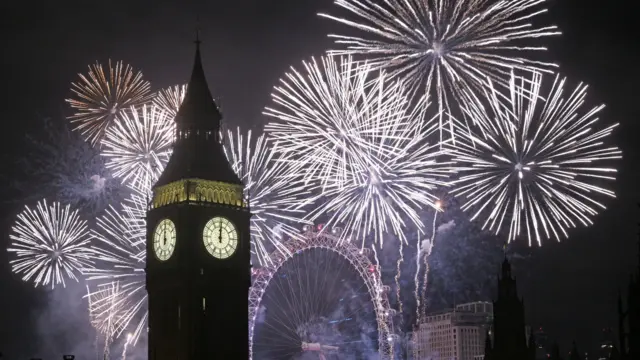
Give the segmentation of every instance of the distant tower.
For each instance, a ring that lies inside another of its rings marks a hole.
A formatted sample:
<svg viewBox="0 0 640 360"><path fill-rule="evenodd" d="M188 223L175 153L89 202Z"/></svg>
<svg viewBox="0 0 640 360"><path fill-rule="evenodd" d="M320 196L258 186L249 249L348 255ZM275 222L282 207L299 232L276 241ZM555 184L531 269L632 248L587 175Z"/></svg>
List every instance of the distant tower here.
<svg viewBox="0 0 640 360"><path fill-rule="evenodd" d="M627 333L628 359L634 359L632 360L640 359L640 234L639 232L638 243L638 270L634 277L631 278L628 290L627 309L626 315L627 315L628 332Z"/></svg>
<svg viewBox="0 0 640 360"><path fill-rule="evenodd" d="M527 336L524 318L524 305L522 300L518 296L516 281L511 272L511 266L506 256L501 269L501 274L498 280L498 297L493 306L494 315L493 332L493 344L488 342L485 346L485 359L496 360L531 359L535 358L535 352L530 349L527 343Z"/></svg>
<svg viewBox="0 0 640 360"><path fill-rule="evenodd" d="M622 360L633 360L640 359L640 234L639 232L638 243L638 270L636 275L631 277L629 284L627 298L627 307L626 312L623 307L622 295L619 295L618 304L619 323L618 327L620 339L619 348L620 346L619 355Z"/></svg>
<svg viewBox="0 0 640 360"><path fill-rule="evenodd" d="M248 338L248 292L250 285L250 212L243 196L243 186L224 155L220 137L220 125L222 117L207 85L200 55L200 42L196 41L195 62L184 100L175 118L176 130L173 153L164 171L153 188L153 196L147 216L146 276L149 306L148 360L195 360L207 359L244 360L249 359Z"/></svg>

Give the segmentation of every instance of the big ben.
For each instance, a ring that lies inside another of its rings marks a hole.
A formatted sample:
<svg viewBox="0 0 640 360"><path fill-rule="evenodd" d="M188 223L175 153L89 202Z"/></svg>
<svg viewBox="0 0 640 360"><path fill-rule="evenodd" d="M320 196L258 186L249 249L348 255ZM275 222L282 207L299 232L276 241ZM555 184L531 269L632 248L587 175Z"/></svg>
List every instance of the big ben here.
<svg viewBox="0 0 640 360"><path fill-rule="evenodd" d="M153 188L153 195L147 215L146 279L149 307L149 360L175 360L204 359L245 360L249 358L248 339L248 292L250 284L250 211L243 195L243 185L225 157L220 137L221 115L208 87L201 58L199 41L197 41L194 65L184 100L175 118L176 128L173 152L166 167Z"/></svg>

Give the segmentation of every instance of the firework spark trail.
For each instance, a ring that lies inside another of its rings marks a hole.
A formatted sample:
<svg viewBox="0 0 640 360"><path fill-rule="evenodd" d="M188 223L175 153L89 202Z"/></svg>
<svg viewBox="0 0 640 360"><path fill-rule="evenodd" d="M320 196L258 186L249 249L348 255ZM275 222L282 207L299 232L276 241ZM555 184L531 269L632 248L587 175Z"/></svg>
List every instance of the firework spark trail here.
<svg viewBox="0 0 640 360"><path fill-rule="evenodd" d="M112 207L106 211L106 214L97 220L97 229L92 230L92 234L97 243L93 249L101 266L86 270L87 280L94 290L90 295L95 297L92 302L92 313L102 315L98 318L97 329L106 326L108 321L114 330L114 336L119 337L126 331L132 329L132 343L135 344L146 327L147 315L147 295L145 289L145 276L144 270L146 254L145 248L146 238L146 227L144 219L133 218L128 216L145 205L136 206L123 204L122 211L117 211ZM108 291L114 282L118 283L118 292L105 294L100 292ZM130 198L129 203L135 203L136 199Z"/></svg>
<svg viewBox="0 0 640 360"><path fill-rule="evenodd" d="M400 292L401 288L400 286L401 270L401 266L404 260L403 247L404 242L401 241L399 248L399 257L396 264L396 273L395 277L396 291L396 296L398 303L398 311L401 315L403 311L403 305Z"/></svg>
<svg viewBox="0 0 640 360"><path fill-rule="evenodd" d="M299 207L299 199L305 197L307 193L300 176L291 173L290 169L278 143L268 141L265 135L253 136L251 130L243 134L239 128L235 131L228 130L224 149L226 155L234 170L244 184L245 196L249 199L252 212L251 227L251 237L253 245L253 251L260 265L266 265L271 263L270 254L275 250L282 252L287 251L282 242L292 238L300 238L300 226L293 226L310 223L303 219L306 213Z"/></svg>
<svg viewBox="0 0 640 360"><path fill-rule="evenodd" d="M615 197L614 192L599 185L615 179L615 168L597 166L623 156L618 147L605 145L617 123L599 130L597 126L598 116L604 105L589 109L584 109L588 86L580 84L566 97L564 88L566 80L556 76L549 93L541 94L542 74L535 74L530 80L511 75L509 101L500 96L492 85L484 91L489 107L480 106L471 100L465 110L475 122L471 135L450 148L454 160L459 164L460 177L454 183L453 194L462 200L462 210L472 213L471 220L481 219L482 227L499 232L508 228L508 242L525 235L530 245L535 240L540 246L543 239L568 237L567 229L581 224L586 227L592 223L591 218L606 207L596 197ZM458 124L456 128L463 132L463 126Z"/></svg>
<svg viewBox="0 0 640 360"><path fill-rule="evenodd" d="M75 94L74 98L66 100L76 112L69 118L72 124L76 124L74 129L79 131L93 146L100 142L104 134L109 127L128 107L140 105L150 102L154 96L150 91L150 83L142 79L142 72L135 73L132 67L121 62L116 62L114 67L109 59L107 75L102 65L98 63L89 66L89 71L87 75L79 74L80 81L71 84L71 91Z"/></svg>
<svg viewBox="0 0 640 360"><path fill-rule="evenodd" d="M429 250L429 254L425 254L423 258L424 258L424 266L423 285L422 289L421 296L423 300L421 310L421 317L423 320L426 316L427 309L428 303L426 297L427 286L428 280L428 276L430 271L430 267L428 261L430 253L430 251Z"/></svg>
<svg viewBox="0 0 640 360"><path fill-rule="evenodd" d="M153 104L157 106L165 112L170 119L174 119L182 103L186 94L187 85L186 84L182 85L175 85L171 87L161 90L157 92L153 100Z"/></svg>
<svg viewBox="0 0 640 360"><path fill-rule="evenodd" d="M427 304L426 297L427 293L428 283L428 278L430 267L428 261L433 249L435 245L436 233L436 223L437 219L438 211L434 211L434 215L432 223L432 235L428 245L428 247L423 256L424 258L424 264L425 268L424 272L422 293L421 298L425 300L422 305L422 318L426 318ZM439 205L437 210L441 210L441 205ZM439 201L438 204L442 204Z"/></svg>
<svg viewBox="0 0 640 360"><path fill-rule="evenodd" d="M421 322L421 314L420 310L421 304L419 293L419 276L421 267L422 239L418 233L416 247L417 245L416 266L416 270L414 278L414 282L415 286L414 291L414 296L416 303L416 320L419 325Z"/></svg>
<svg viewBox="0 0 640 360"><path fill-rule="evenodd" d="M32 281L36 287L40 285L45 286L51 284L51 289L60 284L66 286L65 279L72 279L78 281L76 274L80 275L81 269L93 266L94 256L89 247L89 234L86 221L80 219L78 210L71 210L69 205L63 207L60 203L56 202L49 206L46 200L39 201L34 210L25 205L24 210L19 214L9 236L12 242L8 249L8 253L14 253L16 258L10 261L13 273L22 274L23 281Z"/></svg>
<svg viewBox="0 0 640 360"><path fill-rule="evenodd" d="M107 159L106 167L113 171L113 175L122 179L122 182L150 184L154 183L162 172L171 155L175 124L167 114L156 106L144 105L140 108L131 107L128 112L122 112L119 120L107 129L102 145L103 145L101 154Z"/></svg>
<svg viewBox="0 0 640 360"><path fill-rule="evenodd" d="M372 244L371 247L372 250L374 255L374 263L377 268L378 266L379 268L380 264L376 248L375 249L375 244Z"/></svg>
<svg viewBox="0 0 640 360"><path fill-rule="evenodd" d="M340 224L344 227L343 238L362 238L364 248L367 236L371 235L381 244L385 232L391 232L402 241L406 241L405 236L406 218L421 231L424 227L417 211L423 207L435 207L436 198L432 193L436 188L447 186L447 177L456 171L453 163L439 160L445 153L438 144L430 144L428 140L438 127L434 117L424 122L406 97L402 83L388 81L384 73L372 73L364 66L357 67L350 58L326 57L319 64L314 60L310 63L304 63L306 74L292 70L276 89L273 98L279 109L266 108L266 114L276 119L265 127L269 135L280 142L284 152L292 155L290 166L304 176L310 195L303 200L316 206L307 217L313 221L328 215L327 225Z"/></svg>
<svg viewBox="0 0 640 360"><path fill-rule="evenodd" d="M335 0L335 4L349 12L352 18L343 18L325 14L320 15L361 31L362 36L328 35L346 48L329 52L338 55L363 55L374 69L387 69L392 76L401 78L422 103L427 103L429 96L434 97L439 105L439 127L441 140L445 137L444 130L448 122L450 135L455 136L451 119L445 119L446 114L451 114L451 104L462 105L459 94L463 91L481 91L488 77L497 83L506 85L510 70L539 71L549 71L558 65L536 61L534 57L536 53L546 50L540 43L543 38L561 34L555 26L537 27L530 23L548 10L540 8L546 0L521 0L493 2L486 0L384 0L381 4L373 0Z"/></svg>
<svg viewBox="0 0 640 360"><path fill-rule="evenodd" d="M133 336L130 332L128 335L127 333L127 338L123 348L123 350L121 358L122 360L126 360L126 355L128 348L129 344L131 343L133 339Z"/></svg>
<svg viewBox="0 0 640 360"><path fill-rule="evenodd" d="M94 342L93 346L95 350L95 358L96 360L100 360L101 358L99 349L100 337L100 332L96 331L95 334Z"/></svg>
<svg viewBox="0 0 640 360"><path fill-rule="evenodd" d="M110 337L105 339L105 343L103 351L103 359L106 360L110 359L110 350L113 339Z"/></svg>

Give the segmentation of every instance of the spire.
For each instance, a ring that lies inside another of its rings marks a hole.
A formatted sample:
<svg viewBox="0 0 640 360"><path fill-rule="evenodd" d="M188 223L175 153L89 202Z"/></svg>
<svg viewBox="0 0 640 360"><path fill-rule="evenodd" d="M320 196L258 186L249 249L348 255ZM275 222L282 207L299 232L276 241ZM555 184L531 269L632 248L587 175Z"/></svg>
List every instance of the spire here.
<svg viewBox="0 0 640 360"><path fill-rule="evenodd" d="M582 359L577 348L576 342L574 340L572 343L572 348L570 352L570 356L569 359L572 360L580 360Z"/></svg>
<svg viewBox="0 0 640 360"><path fill-rule="evenodd" d="M196 38L195 42L197 49L198 50L199 50L199 46L201 42L200 39L200 32L201 30L199 20L199 15L196 20Z"/></svg>
<svg viewBox="0 0 640 360"><path fill-rule="evenodd" d="M554 360L559 360L563 359L561 358L559 346L557 342L554 342L552 346L551 352L549 358L549 359Z"/></svg>
<svg viewBox="0 0 640 360"><path fill-rule="evenodd" d="M503 279L507 278L511 278L511 266L505 252L504 262L503 260L502 267L502 277Z"/></svg>
<svg viewBox="0 0 640 360"><path fill-rule="evenodd" d="M627 345L627 337L625 325L627 315L624 309L623 305L622 294L620 290L618 290L618 302L617 306L618 320L618 330L619 342L618 344L621 352L624 353L626 352Z"/></svg>
<svg viewBox="0 0 640 360"><path fill-rule="evenodd" d="M637 273L638 279L639 284L640 282L640 223L638 223L639 228L638 237L638 260L638 275ZM638 203L638 207L640 207L640 203Z"/></svg>
<svg viewBox="0 0 640 360"><path fill-rule="evenodd" d="M234 184L242 184L226 157L220 140L221 124L222 117L208 87L201 57L199 29L196 29L196 48L193 68L184 99L175 118L176 126L176 138L170 160L154 187L162 186L175 181L190 178L195 178Z"/></svg>
<svg viewBox="0 0 640 360"><path fill-rule="evenodd" d="M175 120L178 125L178 130L191 130L214 131L217 138L220 127L221 115L209 89L204 71L201 57L199 29L196 29L196 49L194 63L184 100L176 116Z"/></svg>

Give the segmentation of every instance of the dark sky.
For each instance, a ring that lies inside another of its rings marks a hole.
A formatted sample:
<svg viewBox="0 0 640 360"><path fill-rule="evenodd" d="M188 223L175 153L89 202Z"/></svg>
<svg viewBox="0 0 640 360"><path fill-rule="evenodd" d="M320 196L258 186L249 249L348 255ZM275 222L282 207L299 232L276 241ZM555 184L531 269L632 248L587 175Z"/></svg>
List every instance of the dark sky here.
<svg viewBox="0 0 640 360"><path fill-rule="evenodd" d="M93 61L123 60L142 70L155 89L186 81L193 61L193 31L197 13L202 27L203 55L210 86L220 101L228 123L258 127L264 120L260 111L269 102L271 89L287 68L313 55L320 56L330 45L326 36L336 25L315 16L317 12L331 8L331 0L256 0L210 1L204 5L177 1L115 1L101 3L66 1L36 6L22 1L9 1L0 5L3 55L2 79L5 104L0 109L2 154L20 153L19 142L25 133L39 124L39 117L68 111L63 101L69 94L69 83ZM553 2L547 20L560 26L565 34L549 43L550 55L561 64L561 71L576 81L581 80L591 85L589 102L608 104L603 116L609 121L622 123L615 139L625 152L615 189L619 198L608 203L609 209L596 219L595 227L574 232L568 241L535 249L530 268L517 270L529 273L528 282L520 284L531 324L542 325L567 348L571 339L576 338L586 346L598 338L598 328L615 325L615 299L618 287L626 282L636 260L636 228L638 193L638 84L640 80L638 40L631 35L639 17L631 1L562 0ZM8 356L29 356L29 339L33 332L33 315L46 297L44 292L34 290L9 273L6 252L0 251L0 349ZM5 232L18 210L12 205L3 205L1 213ZM2 236L0 247L5 248L7 239Z"/></svg>

